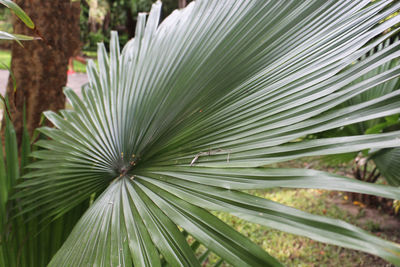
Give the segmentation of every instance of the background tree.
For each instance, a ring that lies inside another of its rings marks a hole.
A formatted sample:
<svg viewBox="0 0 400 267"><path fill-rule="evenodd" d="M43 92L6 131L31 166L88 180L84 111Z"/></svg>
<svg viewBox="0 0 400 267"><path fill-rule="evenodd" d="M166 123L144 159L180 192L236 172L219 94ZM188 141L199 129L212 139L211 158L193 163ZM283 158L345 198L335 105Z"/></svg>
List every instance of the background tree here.
<svg viewBox="0 0 400 267"><path fill-rule="evenodd" d="M8 82L7 90L10 100L11 113L15 126L18 138L20 138L22 130L22 114L24 103L26 107L27 128L30 133L37 127L40 121L41 113L46 110L57 110L65 106L65 98L62 92L62 87L67 83L67 66L68 60L79 47L80 43L79 38L80 33L79 25L80 5L78 1L62 0L47 1L33 0L17 0L16 3L20 5L28 14L36 24L37 29L43 37L44 41L37 41L26 43L23 48L17 44L13 44L12 49L12 55L11 68L17 82L17 89L15 93L11 79ZM15 33L21 34L32 35L32 30L28 29L23 23L18 20L14 20L13 24Z"/></svg>
<svg viewBox="0 0 400 267"><path fill-rule="evenodd" d="M121 44L124 45L130 39L134 37L138 14L141 12L149 12L152 4L157 1L153 0L87 0L82 2L81 9L85 9L85 3L89 5L92 12L89 13L90 18L81 17L81 22L91 25L81 27L81 31L89 30L87 37L85 40L85 50L96 50L96 46L98 42L104 42L108 46L110 38L110 31L113 30L118 31ZM176 9L185 7L192 0L162 0L163 5L161 15L161 21Z"/></svg>
<svg viewBox="0 0 400 267"><path fill-rule="evenodd" d="M186 2L188 1L184 0L179 0L179 1L178 5L179 3L179 8L184 8L185 7L187 3Z"/></svg>

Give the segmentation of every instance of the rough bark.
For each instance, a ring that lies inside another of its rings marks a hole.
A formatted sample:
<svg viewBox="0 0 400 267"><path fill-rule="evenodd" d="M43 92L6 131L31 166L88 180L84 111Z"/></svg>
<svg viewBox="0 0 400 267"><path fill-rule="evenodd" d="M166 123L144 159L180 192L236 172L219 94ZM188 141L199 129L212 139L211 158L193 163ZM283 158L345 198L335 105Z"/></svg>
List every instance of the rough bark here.
<svg viewBox="0 0 400 267"><path fill-rule="evenodd" d="M24 102L26 107L27 128L32 135L33 130L38 127L42 112L48 110L56 111L65 107L65 98L62 92L62 88L66 85L67 79L67 70L68 60L79 48L80 43L79 38L79 20L80 8L79 1L71 2L68 0L54 0L50 1L36 0L17 0L16 2L25 10L32 19L36 25L37 30L44 39L43 41L38 41L24 42L24 48L15 43L12 45L12 54L11 69L15 77L17 85L17 89L14 94L11 78L9 80L7 88L7 92L10 102L10 109L12 117L16 130L18 138L21 138L22 126L22 114ZM35 33L18 20L14 19L14 32L29 35L35 35Z"/></svg>

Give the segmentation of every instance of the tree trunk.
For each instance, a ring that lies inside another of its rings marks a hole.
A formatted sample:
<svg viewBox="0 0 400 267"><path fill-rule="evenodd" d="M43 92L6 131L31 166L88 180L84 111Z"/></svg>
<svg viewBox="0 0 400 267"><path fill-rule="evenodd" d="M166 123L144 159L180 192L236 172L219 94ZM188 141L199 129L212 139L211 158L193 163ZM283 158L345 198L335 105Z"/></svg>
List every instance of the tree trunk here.
<svg viewBox="0 0 400 267"><path fill-rule="evenodd" d="M179 2L178 3L179 9L183 8L187 5L187 1L185 0L178 0Z"/></svg>
<svg viewBox="0 0 400 267"><path fill-rule="evenodd" d="M134 19L134 15L130 6L126 6L126 21L125 26L126 24L126 30L128 34L129 38L130 39L134 37L135 35L136 24L136 20Z"/></svg>
<svg viewBox="0 0 400 267"><path fill-rule="evenodd" d="M44 40L24 42L24 47L20 46L15 42L12 47L12 54L11 69L16 79L17 89L14 94L11 77L8 82L7 91L10 102L10 108L11 114L19 141L22 133L22 117L24 102L26 106L27 127L30 134L38 127L42 112L48 110L56 111L65 107L65 97L61 89L66 85L67 79L67 67L69 58L80 49L79 32L79 27L80 5L79 1L75 2L70 2L70 0L54 0L50 1L34 0L17 0L16 2L25 10L32 19L36 25L37 30ZM15 18L14 23L14 33L30 35L36 34Z"/></svg>

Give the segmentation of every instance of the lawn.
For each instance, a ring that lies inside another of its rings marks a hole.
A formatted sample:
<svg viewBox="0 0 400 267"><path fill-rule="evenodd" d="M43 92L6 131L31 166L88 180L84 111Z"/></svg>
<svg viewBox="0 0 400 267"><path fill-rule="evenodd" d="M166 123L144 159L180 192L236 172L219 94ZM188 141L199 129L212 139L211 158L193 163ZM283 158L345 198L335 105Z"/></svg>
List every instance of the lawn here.
<svg viewBox="0 0 400 267"><path fill-rule="evenodd" d="M3 63L1 64L0 65L0 69L8 69L5 67L7 66L9 67L11 60L11 55L10 51L6 50L0 50L0 63ZM6 66L4 66L3 64L7 65Z"/></svg>

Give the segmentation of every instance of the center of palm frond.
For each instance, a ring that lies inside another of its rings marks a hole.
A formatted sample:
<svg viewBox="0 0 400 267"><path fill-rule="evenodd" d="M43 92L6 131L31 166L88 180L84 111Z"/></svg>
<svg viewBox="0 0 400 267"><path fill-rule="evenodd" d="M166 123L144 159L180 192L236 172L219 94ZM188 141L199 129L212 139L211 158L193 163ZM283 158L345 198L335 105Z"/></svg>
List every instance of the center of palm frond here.
<svg viewBox="0 0 400 267"><path fill-rule="evenodd" d="M128 161L124 158L124 154L122 151L121 156L121 163L117 168L117 173L119 173L119 177L121 177L127 175L131 169L135 166L136 166L138 159L135 154L132 154L130 157Z"/></svg>

